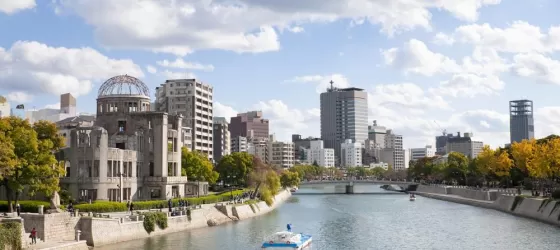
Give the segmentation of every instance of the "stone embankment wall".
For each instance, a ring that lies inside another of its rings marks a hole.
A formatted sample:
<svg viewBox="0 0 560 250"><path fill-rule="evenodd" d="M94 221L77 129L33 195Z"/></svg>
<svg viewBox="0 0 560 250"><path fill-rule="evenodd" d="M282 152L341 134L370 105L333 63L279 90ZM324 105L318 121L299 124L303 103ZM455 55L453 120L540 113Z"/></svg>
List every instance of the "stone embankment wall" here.
<svg viewBox="0 0 560 250"><path fill-rule="evenodd" d="M81 217L80 228L82 231L82 235L81 239L87 241L88 245L95 246L100 246L149 237L155 235L161 235L176 232L212 226L242 219L250 218L270 212L281 204L291 196L290 192L286 190L276 195L274 204L269 208L263 201L253 205L255 210L254 213L250 205L242 205L206 206L201 209L192 210L190 219L186 216L176 216L168 218L168 228L161 230L156 226L155 231L149 234L145 231L142 221L126 222L122 222L117 219L109 219L86 217Z"/></svg>
<svg viewBox="0 0 560 250"><path fill-rule="evenodd" d="M51 241L74 240L75 238L75 231L80 228L79 222L81 218L72 216L67 212L60 213L47 214L23 213L19 215L24 221L24 227L25 233L29 234L34 227L37 232L37 236L38 240L47 242Z"/></svg>
<svg viewBox="0 0 560 250"><path fill-rule="evenodd" d="M464 189L464 191L457 191L461 188L456 188L437 186L426 186L420 185L415 193L425 197L447 201L469 205L492 209L527 218L538 220L547 223L560 226L560 201L545 199L529 198L520 196L506 195L500 194L495 191L481 191Z"/></svg>

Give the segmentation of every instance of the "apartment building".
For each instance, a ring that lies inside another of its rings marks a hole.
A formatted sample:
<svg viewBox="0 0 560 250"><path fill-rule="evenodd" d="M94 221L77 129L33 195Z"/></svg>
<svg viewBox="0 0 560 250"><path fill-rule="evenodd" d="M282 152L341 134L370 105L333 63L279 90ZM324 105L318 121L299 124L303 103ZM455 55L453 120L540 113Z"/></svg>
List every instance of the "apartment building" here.
<svg viewBox="0 0 560 250"><path fill-rule="evenodd" d="M189 150L195 150L206 154L211 161L214 157L213 148L213 86L203 83L195 79L175 79L173 80L168 80L163 84L156 88L156 111L165 112L171 115L176 115L181 114L184 118L184 124L191 128L192 138L192 146Z"/></svg>
<svg viewBox="0 0 560 250"><path fill-rule="evenodd" d="M221 117L213 117L213 125L214 131L213 137L214 143L213 141L214 149L213 147L214 155L214 159L216 162L220 161L223 156L230 154L231 150L231 144L229 128L229 124L226 119L227 118Z"/></svg>
<svg viewBox="0 0 560 250"><path fill-rule="evenodd" d="M355 142L354 143L352 139L346 139L341 145L341 166L344 167L357 167L362 166L362 150L363 146L360 142Z"/></svg>
<svg viewBox="0 0 560 250"><path fill-rule="evenodd" d="M240 136L248 138L265 138L265 139L269 137L269 120L263 118L263 114L262 111L249 111L251 112L241 113L235 117L231 117L230 124L230 134L232 137L236 137Z"/></svg>
<svg viewBox="0 0 560 250"><path fill-rule="evenodd" d="M313 140L308 142L310 144L308 148L303 148L304 156L304 162L309 165L316 163L322 167L335 167L335 160L334 149L324 148L324 142L321 140Z"/></svg>
<svg viewBox="0 0 560 250"><path fill-rule="evenodd" d="M432 157L435 156L436 150L433 146L429 145L426 146L422 148L413 148L409 149L410 160L412 161L416 161L416 160L428 157Z"/></svg>

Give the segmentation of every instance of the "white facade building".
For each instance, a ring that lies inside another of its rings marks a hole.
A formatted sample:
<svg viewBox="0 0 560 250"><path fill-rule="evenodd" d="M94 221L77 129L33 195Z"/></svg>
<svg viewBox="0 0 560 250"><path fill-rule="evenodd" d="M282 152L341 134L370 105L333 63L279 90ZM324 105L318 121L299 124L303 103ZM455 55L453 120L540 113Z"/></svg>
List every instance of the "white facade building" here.
<svg viewBox="0 0 560 250"><path fill-rule="evenodd" d="M249 147L247 138L246 137L238 136L236 137L231 137L231 145L230 149L231 153L236 152L248 152L248 147Z"/></svg>
<svg viewBox="0 0 560 250"><path fill-rule="evenodd" d="M310 165L316 162L319 166L324 167L335 167L335 156L334 149L324 148L324 144L322 140L314 140L309 142L311 147L303 149L304 153L305 163Z"/></svg>
<svg viewBox="0 0 560 250"><path fill-rule="evenodd" d="M460 137L460 133L457 137L449 138L447 142L446 149L446 154L453 152L458 152L463 154L469 158L472 159L476 158L481 151L484 145L482 141L473 141L471 133L464 133L464 137Z"/></svg>
<svg viewBox="0 0 560 250"><path fill-rule="evenodd" d="M423 158L436 156L435 155L436 151L435 147L431 146L432 145L428 145L422 148L413 148L409 149L410 155L410 159L411 161L415 161Z"/></svg>
<svg viewBox="0 0 560 250"><path fill-rule="evenodd" d="M366 166L363 167L368 168L373 168L380 167L384 169L384 170L388 170L389 165L388 163L380 162L378 163L372 163Z"/></svg>
<svg viewBox="0 0 560 250"><path fill-rule="evenodd" d="M346 139L341 145L341 166L344 167L357 167L362 166L362 147L363 149L362 143L357 142L353 142L352 139Z"/></svg>
<svg viewBox="0 0 560 250"><path fill-rule="evenodd" d="M213 150L213 88L210 84L205 84L195 79L176 79L174 80L168 80L163 84L156 88L156 111L166 112L171 115L182 114L184 118L183 123L192 129L192 146L191 150L195 150L206 154L211 161L214 157Z"/></svg>
<svg viewBox="0 0 560 250"><path fill-rule="evenodd" d="M0 97L0 118L5 117L7 117L11 115L11 108L10 104L5 97L1 96Z"/></svg>
<svg viewBox="0 0 560 250"><path fill-rule="evenodd" d="M386 162L392 166L393 170L402 170L406 168L405 160L405 151L403 148L403 139L402 135L394 134L392 130L387 130L385 137L385 144L384 148L380 151L380 162Z"/></svg>

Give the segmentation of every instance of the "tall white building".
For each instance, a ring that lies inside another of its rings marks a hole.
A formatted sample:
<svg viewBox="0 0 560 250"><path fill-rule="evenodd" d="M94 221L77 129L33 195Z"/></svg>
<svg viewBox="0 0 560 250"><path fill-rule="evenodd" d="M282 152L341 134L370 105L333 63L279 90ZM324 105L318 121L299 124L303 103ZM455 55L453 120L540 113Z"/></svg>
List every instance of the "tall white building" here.
<svg viewBox="0 0 560 250"><path fill-rule="evenodd" d="M229 128L229 124L224 117L214 117L213 119L214 133L213 131L214 149L213 147L214 155L214 159L217 163L223 156L229 155L231 151L231 144Z"/></svg>
<svg viewBox="0 0 560 250"><path fill-rule="evenodd" d="M313 140L308 142L310 143L310 148L304 148L304 155L306 164L310 165L316 162L319 166L324 167L335 167L335 158L334 149L324 148L324 144L322 140Z"/></svg>
<svg viewBox="0 0 560 250"><path fill-rule="evenodd" d="M230 149L232 153L235 152L248 152L248 140L246 137L238 136L236 137L231 137L231 145Z"/></svg>
<svg viewBox="0 0 560 250"><path fill-rule="evenodd" d="M422 148L413 148L409 149L410 155L410 160L412 161L416 161L416 160L428 157L432 157L435 156L436 150L432 145L428 145Z"/></svg>
<svg viewBox="0 0 560 250"><path fill-rule="evenodd" d="M406 168L405 160L405 151L403 148L403 139L401 135L394 134L392 130L387 130L385 136L384 144L385 143L384 147L380 149L379 162L385 162L392 166L393 170L402 170Z"/></svg>
<svg viewBox="0 0 560 250"><path fill-rule="evenodd" d="M49 121L55 123L62 120L76 116L76 100L70 93L60 95L60 106L58 109L54 108L47 108L36 110L25 111L26 120L27 118L31 124L41 120Z"/></svg>
<svg viewBox="0 0 560 250"><path fill-rule="evenodd" d="M362 166L362 147L363 149L362 143L357 142L353 142L352 139L346 139L341 145L341 166L346 167L357 167Z"/></svg>
<svg viewBox="0 0 560 250"><path fill-rule="evenodd" d="M0 97L0 118L5 117L7 117L11 115L11 109L10 104L5 97L1 96Z"/></svg>
<svg viewBox="0 0 560 250"><path fill-rule="evenodd" d="M363 89L355 88L343 88L341 89L333 87L333 82L331 81L331 87L325 92L320 95L321 136L326 148L334 148L337 162L341 164L342 160L341 145L348 139L361 144L368 138L368 95Z"/></svg>
<svg viewBox="0 0 560 250"><path fill-rule="evenodd" d="M257 137L247 143L247 152L250 154L260 158L264 163L284 168L289 168L293 166L295 162L294 149L294 144L291 142L281 142L275 140L274 135L270 135L269 138L263 138Z"/></svg>
<svg viewBox="0 0 560 250"><path fill-rule="evenodd" d="M187 126L191 128L192 136L192 146L191 150L195 150L206 154L211 161L214 157L213 150L213 86L203 83L194 79L176 79L174 80L168 80L163 84L156 88L156 111L166 112L172 115L179 114L183 115L183 123Z"/></svg>

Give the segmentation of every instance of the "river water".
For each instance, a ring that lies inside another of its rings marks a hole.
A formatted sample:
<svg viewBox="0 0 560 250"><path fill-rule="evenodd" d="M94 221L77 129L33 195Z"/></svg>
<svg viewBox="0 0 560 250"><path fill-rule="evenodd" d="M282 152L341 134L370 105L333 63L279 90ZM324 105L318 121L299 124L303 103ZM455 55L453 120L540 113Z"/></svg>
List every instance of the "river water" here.
<svg viewBox="0 0 560 250"><path fill-rule="evenodd" d="M188 231L101 247L96 249L164 250L181 249L204 250L238 250L259 249L262 242L267 235L285 229L286 223L292 223L294 231L313 234L312 250L342 250L391 249L402 250L423 249L484 250L488 249L505 250L527 250L531 249L544 250L560 250L560 228L528 219L517 217L496 211L421 197L411 203L406 195L383 195L361 194L349 195L326 194L324 195L302 195L294 196L279 208L263 216L210 228ZM318 191L303 188L298 192L309 193Z"/></svg>

